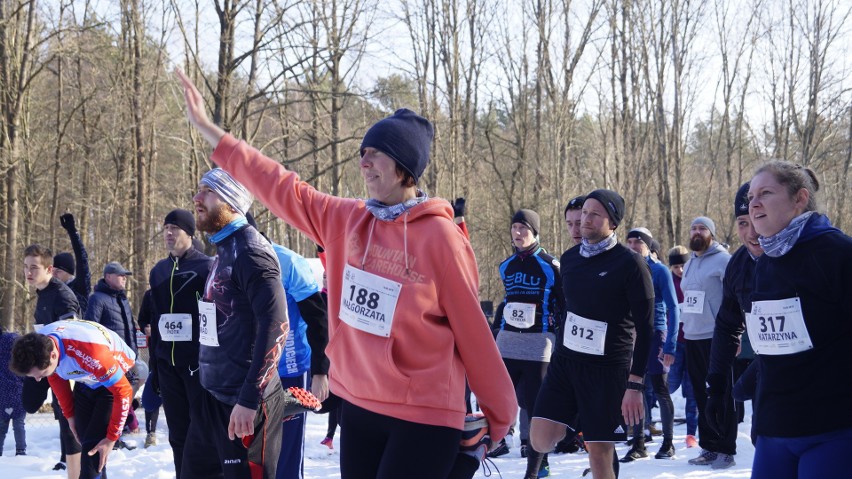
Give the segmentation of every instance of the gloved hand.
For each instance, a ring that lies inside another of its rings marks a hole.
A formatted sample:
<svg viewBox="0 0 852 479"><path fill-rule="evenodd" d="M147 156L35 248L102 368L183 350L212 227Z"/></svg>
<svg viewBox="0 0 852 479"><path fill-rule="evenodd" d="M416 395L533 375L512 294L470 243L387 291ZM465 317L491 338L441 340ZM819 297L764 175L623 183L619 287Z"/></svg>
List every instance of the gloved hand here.
<svg viewBox="0 0 852 479"><path fill-rule="evenodd" d="M69 213L66 213L60 216L60 221L61 225L66 231L71 232L77 231L76 230L75 220L73 214Z"/></svg>
<svg viewBox="0 0 852 479"><path fill-rule="evenodd" d="M725 377L721 374L708 374L706 379L707 393L707 400L704 413L709 427L718 434L722 434L724 428L727 422L727 412L725 396L726 388L726 384Z"/></svg>
<svg viewBox="0 0 852 479"><path fill-rule="evenodd" d="M459 217L464 216L466 207L466 200L462 197L458 197L452 204L454 212L454 217Z"/></svg>

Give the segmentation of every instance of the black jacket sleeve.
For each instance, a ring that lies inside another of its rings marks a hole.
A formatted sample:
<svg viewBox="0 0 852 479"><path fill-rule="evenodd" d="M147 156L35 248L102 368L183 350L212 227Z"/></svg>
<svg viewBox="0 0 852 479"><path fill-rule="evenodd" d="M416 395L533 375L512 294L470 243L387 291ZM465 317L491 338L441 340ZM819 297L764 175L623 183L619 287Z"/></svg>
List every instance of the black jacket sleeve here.
<svg viewBox="0 0 852 479"><path fill-rule="evenodd" d="M71 282L72 290L79 296L86 298L91 294L91 275L88 258L88 255L78 231L75 229L68 232L73 251L74 251L76 267L75 268L75 280Z"/></svg>
<svg viewBox="0 0 852 479"><path fill-rule="evenodd" d="M726 374L731 368L735 358L737 349L740 344L740 337L744 330L744 315L738 300L733 284L737 277L730 269L737 266L734 261L729 261L723 282L723 296L721 305L716 317L713 339L711 345L710 361L707 375Z"/></svg>
<svg viewBox="0 0 852 479"><path fill-rule="evenodd" d="M239 288L244 291L251 302L252 312L256 324L252 362L236 403L251 409L256 409L268 383L278 377L277 367L281 352L281 345L289 329L289 323L285 293L280 276L280 269L276 258L269 252L255 250L245 252L239 255L234 264L232 278Z"/></svg>
<svg viewBox="0 0 852 479"><path fill-rule="evenodd" d="M327 308L321 293L317 292L301 301L297 303L301 316L307 325L306 337L311 348L311 373L324 375L328 374L329 362L325 353L325 349L328 343L328 327Z"/></svg>
<svg viewBox="0 0 852 479"><path fill-rule="evenodd" d="M154 327L153 322L153 303L151 290L149 288L144 294L137 316L140 329L144 329L146 325Z"/></svg>

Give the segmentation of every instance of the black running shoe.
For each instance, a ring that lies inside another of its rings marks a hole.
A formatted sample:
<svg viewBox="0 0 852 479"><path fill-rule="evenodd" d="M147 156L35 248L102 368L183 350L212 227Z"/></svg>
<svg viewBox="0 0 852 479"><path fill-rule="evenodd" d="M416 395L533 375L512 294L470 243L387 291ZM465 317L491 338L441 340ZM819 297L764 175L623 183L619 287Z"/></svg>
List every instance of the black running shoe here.
<svg viewBox="0 0 852 479"><path fill-rule="evenodd" d="M632 447L624 457L619 461L622 463L627 463L631 462L648 457L647 450L643 448Z"/></svg>
<svg viewBox="0 0 852 479"><path fill-rule="evenodd" d="M503 438L497 446L487 453L487 457L492 458L496 458L505 455L509 453L509 448L504 439Z"/></svg>
<svg viewBox="0 0 852 479"><path fill-rule="evenodd" d="M58 462L53 468L52 470L55 471L66 470L67 468L66 464L62 462Z"/></svg>
<svg viewBox="0 0 852 479"><path fill-rule="evenodd" d="M132 450L136 449L136 446L130 446L123 441L124 440L118 439L115 443L113 447L113 450L117 450L122 449Z"/></svg>
<svg viewBox="0 0 852 479"><path fill-rule="evenodd" d="M674 459L675 455L675 450L672 443L671 439L667 439L662 443L660 450L656 453L655 458L658 459Z"/></svg>

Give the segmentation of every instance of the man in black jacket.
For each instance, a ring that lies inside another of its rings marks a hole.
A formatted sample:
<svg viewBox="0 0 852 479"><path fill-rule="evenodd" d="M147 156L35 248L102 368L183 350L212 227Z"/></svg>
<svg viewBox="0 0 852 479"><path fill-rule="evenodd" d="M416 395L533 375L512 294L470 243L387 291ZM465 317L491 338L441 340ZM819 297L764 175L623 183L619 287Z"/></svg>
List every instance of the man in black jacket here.
<svg viewBox="0 0 852 479"><path fill-rule="evenodd" d="M60 223L67 232L74 252L73 257L70 253L64 252L56 254L53 259L53 275L68 286L74 293L80 306L80 313L84 315L87 308L88 298L91 293L91 274L89 266L88 255L76 226L74 215L67 213L60 216Z"/></svg>
<svg viewBox="0 0 852 479"><path fill-rule="evenodd" d="M99 323L118 334L121 339L137 353L136 327L131 308L126 295L127 276L132 275L132 271L126 270L119 262L109 262L104 269L104 277L96 284L94 293L90 296L85 318L90 321Z"/></svg>
<svg viewBox="0 0 852 479"><path fill-rule="evenodd" d="M110 262L105 266L103 278L96 284L94 293L90 296L85 314L85 319L100 324L116 333L138 355L137 326L126 293L127 276L132 275L132 271L126 270L119 262ZM128 374L128 379L133 387L134 393L143 385L147 378L148 369L140 359ZM131 408L126 423L126 429L133 434L138 431L139 423L133 408ZM127 447L122 441L117 441L116 447Z"/></svg>
<svg viewBox="0 0 852 479"><path fill-rule="evenodd" d="M199 399L202 389L198 372L199 334L198 299L204 292L204 286L214 260L192 246L196 227L192 212L177 208L165 216L163 227L163 240L169 255L153 267L149 275L149 283L152 301L151 328L151 368L155 370L169 429L169 441L173 454L176 477L181 477L183 451L191 421L195 420Z"/></svg>
<svg viewBox="0 0 852 479"><path fill-rule="evenodd" d="M49 249L38 244L33 244L26 248L24 254L25 282L35 288L38 297L34 314L34 331L56 321L80 315L80 309L75 295L67 285L52 275L52 253ZM75 438L66 419L62 413L55 395L53 402L54 415L60 426L60 443L61 453L60 462L55 465L53 470L67 469L68 479L77 479L80 473L81 445ZM48 385L46 381L38 382L31 378L25 378L22 399L28 413L35 413L45 401Z"/></svg>
<svg viewBox="0 0 852 479"><path fill-rule="evenodd" d="M199 191L194 197L198 228L208 233L210 241L217 246L217 259L207 280L203 297L199 302L199 353L200 379L204 389L198 405L205 421L191 421L184 451L181 478L221 477L247 479L255 477L274 478L280 450L283 410L285 398L277 371L283 341L289 329L287 306L278 263L270 243L254 228L249 225L245 216L252 200L246 189L223 170L217 168L206 173L199 183Z"/></svg>

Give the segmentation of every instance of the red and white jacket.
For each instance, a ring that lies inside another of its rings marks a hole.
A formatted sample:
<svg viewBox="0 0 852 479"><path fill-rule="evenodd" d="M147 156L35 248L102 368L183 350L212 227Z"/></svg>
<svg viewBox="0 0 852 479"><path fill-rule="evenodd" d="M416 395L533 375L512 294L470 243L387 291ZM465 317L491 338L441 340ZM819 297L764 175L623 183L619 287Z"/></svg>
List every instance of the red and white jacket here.
<svg viewBox="0 0 852 479"><path fill-rule="evenodd" d="M48 377L51 388L58 399L64 416L68 418L74 417L74 404L70 381L78 382L78 387L85 386L91 388L105 387L113 394L113 405L111 417L106 433L107 438L115 442L120 436L132 402L132 388L125 374L135 364L136 353L114 332L97 323L74 319L54 322L40 329L39 333L50 337L59 353L59 362L54 374Z"/></svg>

